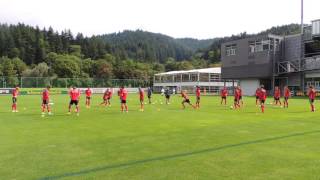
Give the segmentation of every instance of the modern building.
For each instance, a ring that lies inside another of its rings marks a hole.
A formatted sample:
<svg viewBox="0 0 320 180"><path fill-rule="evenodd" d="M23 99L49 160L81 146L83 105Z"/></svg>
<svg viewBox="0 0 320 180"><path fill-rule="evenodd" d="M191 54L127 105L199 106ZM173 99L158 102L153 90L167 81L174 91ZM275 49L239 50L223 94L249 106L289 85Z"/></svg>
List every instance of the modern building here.
<svg viewBox="0 0 320 180"><path fill-rule="evenodd" d="M320 91L320 20L312 21L312 25L304 27L304 33L289 36L263 35L259 35L229 42L222 44L221 49L222 73L222 79L239 79L240 86L242 87L244 95L254 95L256 89L260 84L264 84L267 90L272 91L276 85L282 88L285 86L289 86L289 88L295 92L305 92L309 85L314 85Z"/></svg>
<svg viewBox="0 0 320 180"><path fill-rule="evenodd" d="M172 71L163 73L155 74L154 79L153 87L155 92L160 92L162 88L166 88L175 89L177 93L182 90L186 90L190 93L195 92L195 87L198 86L204 91L211 94L216 94L225 86L229 88L232 92L232 87L237 85L238 83L237 81L229 80L221 80L221 70L220 66L215 68L197 69L192 70L178 71Z"/></svg>

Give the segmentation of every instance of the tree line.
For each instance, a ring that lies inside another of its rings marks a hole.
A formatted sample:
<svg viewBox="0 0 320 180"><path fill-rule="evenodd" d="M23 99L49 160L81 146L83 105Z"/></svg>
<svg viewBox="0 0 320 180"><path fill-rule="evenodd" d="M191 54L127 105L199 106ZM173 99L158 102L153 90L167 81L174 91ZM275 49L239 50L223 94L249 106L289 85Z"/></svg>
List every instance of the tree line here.
<svg viewBox="0 0 320 180"><path fill-rule="evenodd" d="M139 79L148 80L156 73L165 71L180 70L186 70L196 68L204 68L219 65L220 61L220 52L221 44L225 42L251 36L250 34L242 33L228 37L207 40L185 39L175 39L165 35L147 32L139 30L135 31L128 31L98 36L85 37L83 34L79 33L74 36L70 30L66 30L59 32L50 27L41 29L38 27L33 27L20 23L16 25L0 24L0 76L31 77L52 77L85 78L89 77L111 79ZM286 35L296 33L299 29L299 25L294 24L275 27L260 33L272 33L282 35Z"/></svg>
<svg viewBox="0 0 320 180"><path fill-rule="evenodd" d="M173 45L169 37L163 38L163 35L155 36L138 31L134 34L128 35L124 32L119 43L114 43L111 37L119 35L109 35L109 38L105 39L106 36L99 36L85 37L79 32L75 37L70 30L66 30L59 33L52 28L46 29L41 29L23 24L12 25L0 24L0 76L11 76L44 77L42 76L65 77L87 77L125 79L137 78L140 79L150 79L154 73L161 72L168 70L189 69L197 67L206 67L207 63L201 60L195 60L190 51L178 44ZM113 42L111 46L107 41ZM151 43L151 38L156 38ZM135 48L136 44L140 47Z"/></svg>

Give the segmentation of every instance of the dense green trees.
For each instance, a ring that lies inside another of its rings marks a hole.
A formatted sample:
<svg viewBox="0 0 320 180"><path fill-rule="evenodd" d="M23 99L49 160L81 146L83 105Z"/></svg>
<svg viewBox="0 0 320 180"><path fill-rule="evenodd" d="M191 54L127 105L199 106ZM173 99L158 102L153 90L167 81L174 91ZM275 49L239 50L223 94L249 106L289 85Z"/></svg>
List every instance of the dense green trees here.
<svg viewBox="0 0 320 180"><path fill-rule="evenodd" d="M98 36L86 37L79 32L75 37L70 30L65 30L59 33L50 27L47 29L41 29L22 24L12 25L0 24L0 75L14 77L24 76L29 77L43 77L47 76L54 77L82 78L93 77L107 79L130 79L134 78L146 80L150 79L154 73L166 71L209 67L219 64L220 60L220 47L222 43L250 36L249 34L243 33L229 37L211 39L207 40L199 40L187 38L181 39L175 39L165 35L147 32L139 30L135 31L125 31L121 33L117 33ZM294 24L277 27L261 32L261 34L272 33L282 35L294 34L299 31L299 26ZM16 81L13 77L12 82Z"/></svg>
<svg viewBox="0 0 320 180"><path fill-rule="evenodd" d="M167 58L172 57L179 61L189 59L192 55L192 51L186 46L179 42L175 39L171 37L160 34L153 33L147 32L140 30L135 31L126 31L119 33L110 34L98 36L100 38L105 41L109 43L111 48L111 52L118 58L125 59L134 59L143 62L155 62L164 63Z"/></svg>

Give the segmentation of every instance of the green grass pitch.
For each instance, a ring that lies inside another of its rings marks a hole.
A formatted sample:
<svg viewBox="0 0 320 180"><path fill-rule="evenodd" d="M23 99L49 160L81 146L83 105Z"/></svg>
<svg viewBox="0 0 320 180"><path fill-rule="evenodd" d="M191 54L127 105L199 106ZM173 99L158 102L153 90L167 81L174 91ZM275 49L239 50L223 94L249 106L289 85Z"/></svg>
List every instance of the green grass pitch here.
<svg viewBox="0 0 320 180"><path fill-rule="evenodd" d="M40 106L41 96L21 96L18 100L19 113L10 112L11 96L0 96L0 179L96 179L147 179L180 179L184 180L205 179L241 179L245 180L284 179L320 179L320 117L318 112L313 113L309 112L308 99L290 99L289 110L269 105L271 98L269 98L265 114L261 114L259 109L255 105L255 98L249 97L244 97L245 107L240 110L230 110L232 97L229 98L229 105L225 107L219 104L220 98L211 96L202 97L201 109L194 111L191 107L181 110L181 98L176 95L172 97L171 105L160 104L161 99L163 103L165 98L155 94L153 99L159 102L153 105L145 104L145 112L139 112L138 94L128 94L129 113L120 113L118 97L114 96L112 100L112 108L98 107L102 96L94 96L91 109L85 109L84 104L84 98L81 99L81 111L80 116L66 114L69 98L65 95L56 95L51 98L54 102L53 109L54 116L41 117ZM191 101L195 102L195 97L191 96ZM316 105L320 106L317 100Z"/></svg>

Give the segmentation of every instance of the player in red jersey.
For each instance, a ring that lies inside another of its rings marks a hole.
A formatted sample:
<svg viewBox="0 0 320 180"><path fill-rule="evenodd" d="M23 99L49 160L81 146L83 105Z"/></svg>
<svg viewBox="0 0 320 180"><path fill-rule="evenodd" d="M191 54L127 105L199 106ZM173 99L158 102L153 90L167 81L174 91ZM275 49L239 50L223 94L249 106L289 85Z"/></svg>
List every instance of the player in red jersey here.
<svg viewBox="0 0 320 180"><path fill-rule="evenodd" d="M111 102L110 101L112 97L112 89L108 89L107 92L107 106L111 107L109 106L111 106Z"/></svg>
<svg viewBox="0 0 320 180"><path fill-rule="evenodd" d="M91 100L92 92L90 88L88 87L86 91L85 89L86 99L86 107L89 108L90 108Z"/></svg>
<svg viewBox="0 0 320 180"><path fill-rule="evenodd" d="M139 93L140 107L140 111L144 111L144 90L141 88L139 88Z"/></svg>
<svg viewBox="0 0 320 180"><path fill-rule="evenodd" d="M311 107L311 112L315 112L315 108L314 103L316 96L316 91L313 86L310 86L308 92L309 99Z"/></svg>
<svg viewBox="0 0 320 180"><path fill-rule="evenodd" d="M181 92L181 97L183 98L182 105L183 109L185 109L185 103L186 103L193 107L193 108L197 108L196 107L192 105L188 96L186 90L182 91Z"/></svg>
<svg viewBox="0 0 320 180"><path fill-rule="evenodd" d="M259 95L260 105L262 113L266 112L265 111L265 102L267 97L267 93L265 89L264 90L264 85L261 85Z"/></svg>
<svg viewBox="0 0 320 180"><path fill-rule="evenodd" d="M225 106L227 102L228 91L226 87L224 87L221 91L220 93L221 97L221 106L223 103L223 101Z"/></svg>
<svg viewBox="0 0 320 180"><path fill-rule="evenodd" d="M291 93L288 87L286 85L284 88L284 103L283 101L284 106L282 107L287 108L288 108L288 99L290 98L291 94Z"/></svg>
<svg viewBox="0 0 320 180"><path fill-rule="evenodd" d="M199 86L197 86L196 89L196 106L195 106L198 110L200 107L200 102L201 90Z"/></svg>
<svg viewBox="0 0 320 180"><path fill-rule="evenodd" d="M70 92L69 91L70 99L71 99L69 104L68 113L69 114L71 114L71 109L72 105L75 105L76 107L76 111L78 116L79 114L79 104L80 94L81 94L79 89L78 89L75 87L74 86Z"/></svg>
<svg viewBox="0 0 320 180"><path fill-rule="evenodd" d="M255 93L256 99L256 106L258 106L259 101L260 103L259 96L260 92L260 88L261 87L257 88Z"/></svg>
<svg viewBox="0 0 320 180"><path fill-rule="evenodd" d="M123 113L125 108L126 112L128 112L127 99L128 93L126 89L125 89L123 85L120 89L120 93L121 105L121 110Z"/></svg>
<svg viewBox="0 0 320 180"><path fill-rule="evenodd" d="M42 95L42 115L44 118L45 112L46 108L49 116L50 114L51 116L51 111L49 101L50 103L50 86L47 86L46 89L43 90Z"/></svg>
<svg viewBox="0 0 320 180"><path fill-rule="evenodd" d="M14 88L12 92L12 112L18 112L17 107L17 100L19 93L19 87L18 86Z"/></svg>
<svg viewBox="0 0 320 180"><path fill-rule="evenodd" d="M273 103L274 105L278 105L278 102L281 107L281 100L280 102L281 93L280 88L277 86L276 85L274 92L274 102Z"/></svg>
<svg viewBox="0 0 320 180"><path fill-rule="evenodd" d="M243 105L242 94L242 90L240 86L238 86L239 92L239 104L238 102L240 108L240 102L242 107Z"/></svg>
<svg viewBox="0 0 320 180"><path fill-rule="evenodd" d="M236 88L234 92L234 107L235 109L240 108L240 102L241 92L239 86L237 87Z"/></svg>
<svg viewBox="0 0 320 180"><path fill-rule="evenodd" d="M99 105L103 105L105 106L109 103L107 101L108 97L108 93L109 89L106 89L103 95L103 102Z"/></svg>
<svg viewBox="0 0 320 180"><path fill-rule="evenodd" d="M117 92L117 93L119 97L121 103L121 93L122 89L120 87Z"/></svg>

